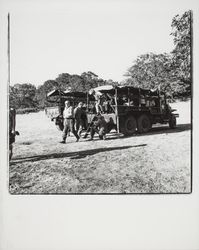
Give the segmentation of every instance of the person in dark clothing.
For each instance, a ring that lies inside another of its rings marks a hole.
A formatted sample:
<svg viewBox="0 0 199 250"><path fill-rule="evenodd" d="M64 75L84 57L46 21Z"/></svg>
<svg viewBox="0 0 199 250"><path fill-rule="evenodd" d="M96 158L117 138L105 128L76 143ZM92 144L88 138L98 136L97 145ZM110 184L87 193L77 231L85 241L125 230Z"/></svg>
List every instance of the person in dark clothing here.
<svg viewBox="0 0 199 250"><path fill-rule="evenodd" d="M77 132L79 137L80 137L83 129L85 128L86 124L85 125L86 121L84 121L88 119L87 118L84 108L83 110L83 104L81 101L75 109L74 112L75 120L76 132Z"/></svg>
<svg viewBox="0 0 199 250"><path fill-rule="evenodd" d="M111 117L109 122L106 122L103 116L102 115L98 115L96 119L95 121L94 119L93 125L90 130L91 139L92 141L95 134L96 133L100 134L99 135L99 138L104 140L106 139L106 134L110 132L113 129L117 129L115 124L114 123L112 118Z"/></svg>
<svg viewBox="0 0 199 250"><path fill-rule="evenodd" d="M92 127L91 128L90 134L91 136L91 141L93 138L95 133L98 133L99 134L99 138L101 139L105 139L106 132L107 128L107 124L103 116L99 115L96 121L94 121L94 123Z"/></svg>

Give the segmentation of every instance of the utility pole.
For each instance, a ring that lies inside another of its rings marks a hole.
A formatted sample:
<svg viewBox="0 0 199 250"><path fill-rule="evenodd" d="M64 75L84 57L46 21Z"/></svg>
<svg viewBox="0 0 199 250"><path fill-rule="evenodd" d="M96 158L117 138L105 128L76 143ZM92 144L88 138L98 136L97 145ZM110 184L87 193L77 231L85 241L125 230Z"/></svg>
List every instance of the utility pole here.
<svg viewBox="0 0 199 250"><path fill-rule="evenodd" d="M191 88L191 96L193 93L193 14L191 9L190 12L190 72Z"/></svg>
<svg viewBox="0 0 199 250"><path fill-rule="evenodd" d="M8 42L7 52L8 60L8 88L10 85L10 15L8 12L8 38L7 36Z"/></svg>

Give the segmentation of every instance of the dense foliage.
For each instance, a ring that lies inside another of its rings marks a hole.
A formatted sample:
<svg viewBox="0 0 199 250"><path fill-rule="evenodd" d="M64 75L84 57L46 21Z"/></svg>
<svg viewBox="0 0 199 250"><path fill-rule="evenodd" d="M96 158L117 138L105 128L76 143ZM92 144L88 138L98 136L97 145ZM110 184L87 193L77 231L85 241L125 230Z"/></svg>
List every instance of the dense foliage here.
<svg viewBox="0 0 199 250"><path fill-rule="evenodd" d="M192 15L191 11L187 11L181 16L177 15L173 18L171 26L172 28L172 35L174 39L174 48L171 53L159 54L150 53L139 56L134 62L132 66L128 69L126 74L127 78L124 84L129 84L137 87L148 88L158 88L164 91L169 95L174 97L190 97L191 93L191 86L192 82L191 75L191 15Z"/></svg>
<svg viewBox="0 0 199 250"><path fill-rule="evenodd" d="M37 105L37 101L35 100L36 88L34 85L30 84L15 84L14 86L10 86L9 97L9 101L10 107L15 107L16 109L21 108L29 108L36 107Z"/></svg>
<svg viewBox="0 0 199 250"><path fill-rule="evenodd" d="M128 70L127 74L128 78L125 83L125 84L130 85L132 85L136 87L140 87L148 89L154 89L159 88L164 91L167 92L171 92L171 83L173 78L171 72L171 56L168 54L159 54L149 53L151 54L146 54L139 56L133 65Z"/></svg>
<svg viewBox="0 0 199 250"><path fill-rule="evenodd" d="M191 28L192 14L190 10L181 15L177 15L173 18L171 23L173 40L174 40L174 50L170 53L158 54L150 53L144 54L137 57L132 66L126 72L127 79L120 84L132 85L138 87L149 89L157 88L165 92L173 98L186 97L190 97L191 93L192 78L191 75ZM24 84L15 84L14 86L10 86L9 101L11 107L15 107L16 109L31 108L43 108L47 105L53 107L52 103L47 102L46 97L47 93L55 89L59 89L64 91L68 90L85 92L95 87L107 84L118 85L118 82L115 82L111 79L107 81L99 78L95 73L89 71L81 74L81 75L65 73L59 74L57 78L53 80L47 80L37 88L33 85L28 83Z"/></svg>
<svg viewBox="0 0 199 250"><path fill-rule="evenodd" d="M192 78L191 77L191 60L192 36L191 31L192 33L192 15L191 11L187 11L181 16L177 15L173 18L171 26L172 26L173 31L171 34L174 38L174 43L175 47L173 51L172 52L172 62L173 70L175 73L177 77L176 91L180 94L190 95L191 91Z"/></svg>
<svg viewBox="0 0 199 250"><path fill-rule="evenodd" d="M76 75L71 75L67 73L63 73L59 75L55 80L48 80L46 81L36 89L35 85L29 84L15 84L14 86L10 86L10 94L9 92L10 97L9 99L10 107L15 107L16 109L23 108L30 108L32 107L43 108L46 106L51 106L56 105L56 103L48 102L46 98L49 92L55 89L59 89L63 91L71 90L72 91L80 91L84 92L88 91L92 88L103 85L108 84L118 84L112 80L106 81L97 77L97 75L90 71L89 72L85 72L80 75L74 74Z"/></svg>

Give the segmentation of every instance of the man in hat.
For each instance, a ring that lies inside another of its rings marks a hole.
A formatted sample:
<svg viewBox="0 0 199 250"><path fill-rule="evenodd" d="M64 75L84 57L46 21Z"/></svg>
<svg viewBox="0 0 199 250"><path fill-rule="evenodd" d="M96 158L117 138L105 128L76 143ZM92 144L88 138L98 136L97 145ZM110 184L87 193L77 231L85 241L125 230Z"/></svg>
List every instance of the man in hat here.
<svg viewBox="0 0 199 250"><path fill-rule="evenodd" d="M70 101L66 100L68 101L65 101L65 107L63 113L64 123L63 136L62 134L63 141L62 139L61 143L65 143L66 141L67 135L69 130L73 133L77 140L76 139L77 143L79 140L79 136L78 136L76 131L74 127L74 109L70 102Z"/></svg>

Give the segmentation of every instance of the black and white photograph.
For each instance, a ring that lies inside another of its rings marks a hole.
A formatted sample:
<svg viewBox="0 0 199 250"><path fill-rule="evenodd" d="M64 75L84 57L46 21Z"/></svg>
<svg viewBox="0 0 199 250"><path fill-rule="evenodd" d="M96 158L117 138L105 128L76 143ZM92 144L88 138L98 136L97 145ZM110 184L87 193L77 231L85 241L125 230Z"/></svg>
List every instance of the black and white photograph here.
<svg viewBox="0 0 199 250"><path fill-rule="evenodd" d="M15 9L7 15L8 29L8 74L9 84L8 89L9 101L8 105L9 113L9 183L8 187L10 194L161 194L192 193L192 164L191 160L192 148L191 142L192 126L191 114L193 90L192 66L193 28L194 15L192 9L150 9L144 9L137 2L121 4L121 2L88 2L87 5L70 1L61 10L55 3L46 10L38 9Z"/></svg>
<svg viewBox="0 0 199 250"><path fill-rule="evenodd" d="M198 112L199 80L199 2L194 0L29 0L0 0L0 112L1 116L0 135L0 250L96 250L199 250L199 180L198 156L199 120Z"/></svg>

